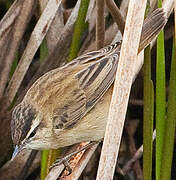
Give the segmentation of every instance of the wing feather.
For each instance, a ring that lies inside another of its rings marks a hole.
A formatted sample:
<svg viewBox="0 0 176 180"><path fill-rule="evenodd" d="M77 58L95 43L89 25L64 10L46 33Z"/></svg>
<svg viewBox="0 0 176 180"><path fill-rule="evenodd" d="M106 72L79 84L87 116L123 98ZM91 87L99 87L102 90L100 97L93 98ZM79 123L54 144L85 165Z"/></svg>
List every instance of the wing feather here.
<svg viewBox="0 0 176 180"><path fill-rule="evenodd" d="M92 51L84 54L71 61L71 62L65 65L65 67L71 66L74 65L78 65L88 63L92 63L92 61L94 62L98 59L109 55L115 51L119 51L121 46L121 41L119 41L111 45L109 45L96 51Z"/></svg>
<svg viewBox="0 0 176 180"><path fill-rule="evenodd" d="M72 127L76 125L79 120L93 107L104 94L114 81L116 71L120 52L120 43L116 43L116 44L108 46L98 51L94 51L81 56L77 58L71 63L62 68L63 70L70 67L74 73L72 74L74 81L76 80L77 84L73 88L73 92L63 92L66 93L72 93L68 96L72 98L64 102L67 106L65 108L63 103L62 107L57 108L54 112L54 120L53 124L56 129L67 129ZM80 69L76 73L75 69Z"/></svg>

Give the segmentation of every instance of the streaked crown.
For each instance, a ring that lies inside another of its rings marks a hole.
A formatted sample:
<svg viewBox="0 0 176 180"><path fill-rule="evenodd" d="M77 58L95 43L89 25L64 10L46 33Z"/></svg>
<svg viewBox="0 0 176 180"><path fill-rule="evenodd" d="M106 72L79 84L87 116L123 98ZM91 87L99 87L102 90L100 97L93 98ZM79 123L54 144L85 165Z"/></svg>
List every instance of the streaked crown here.
<svg viewBox="0 0 176 180"><path fill-rule="evenodd" d="M12 113L11 128L11 132L13 143L17 145L21 145L20 144L25 138L30 129L32 124L32 120L35 119L36 115L36 110L30 105L23 102L21 103L15 107Z"/></svg>

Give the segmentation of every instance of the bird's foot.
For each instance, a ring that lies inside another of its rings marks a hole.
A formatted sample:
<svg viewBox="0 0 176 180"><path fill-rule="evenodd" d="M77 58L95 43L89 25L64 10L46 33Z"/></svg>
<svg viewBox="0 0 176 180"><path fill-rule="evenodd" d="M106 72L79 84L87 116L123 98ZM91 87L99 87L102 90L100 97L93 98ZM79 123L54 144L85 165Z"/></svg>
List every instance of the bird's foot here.
<svg viewBox="0 0 176 180"><path fill-rule="evenodd" d="M94 141L93 141L89 143L78 150L71 153L60 159L57 159L54 164L50 167L50 170L53 168L62 164L64 164L65 168L67 169L69 173L68 175L70 175L72 172L71 166L70 168L68 161L72 158L71 157L82 151L92 147L94 145L100 142Z"/></svg>

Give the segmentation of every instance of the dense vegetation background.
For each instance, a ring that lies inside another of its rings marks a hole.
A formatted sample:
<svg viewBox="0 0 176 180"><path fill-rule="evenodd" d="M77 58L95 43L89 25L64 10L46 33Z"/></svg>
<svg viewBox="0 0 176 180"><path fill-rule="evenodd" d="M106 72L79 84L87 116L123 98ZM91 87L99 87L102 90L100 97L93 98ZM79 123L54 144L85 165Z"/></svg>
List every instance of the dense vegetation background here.
<svg viewBox="0 0 176 180"><path fill-rule="evenodd" d="M91 51L111 43L118 31L117 26L113 19L109 10L105 6L105 36L98 46L96 42L96 7L94 1L82 0L79 8L77 0L63 0L62 5L57 8L52 7L52 11L57 11L49 19L41 33L37 34L38 41L35 41L34 35L34 31L46 6L48 0L43 1L27 0L0 0L0 94L0 179L4 180L15 179L44 179L49 170L50 166L58 156L69 151L69 147L62 150L37 152L26 150L21 153L17 158L9 162L13 151L10 129L11 113L14 106L20 102L26 92L35 80L46 72L62 65L76 57L84 52ZM127 179L132 180L136 179L141 180L143 177L143 162L141 157L138 161L137 159L124 175L121 171L133 156L143 143L143 107L144 103L143 98L143 81L145 74L144 66L139 73L132 87L121 145L118 160L118 164L115 171L114 179ZM166 108L168 104L168 98L170 83L171 63L172 57L175 62L173 47L174 35L174 23L173 0L172 5L171 12L164 30L164 40L157 43L164 43L165 66L165 70L164 74L165 78ZM95 179L97 171L102 144L100 143L83 172L79 179ZM151 77L154 87L154 91L156 94L156 80L158 75L156 69L157 64L156 55L158 53L155 41L151 51ZM121 13L125 18L128 8L128 0L121 1L115 0L116 4L119 8ZM153 146L152 176L154 180L156 173L155 166L156 162L155 157L155 140ZM176 152L175 149L173 153L172 163L171 180L176 176L175 165ZM156 126L155 119L156 115L153 114L153 130ZM88 4L92 4L92 8L88 9ZM154 5L158 1L151 1ZM175 120L171 126L175 127ZM153 111L157 113L156 106ZM173 147L174 141L169 146ZM155 98L154 104L158 104ZM176 71L173 64L173 71ZM172 99L176 99L174 94ZM67 177L62 177L62 179L67 179ZM90 15L86 18L87 13ZM151 9L157 7L155 5ZM175 107L175 103L171 106Z"/></svg>

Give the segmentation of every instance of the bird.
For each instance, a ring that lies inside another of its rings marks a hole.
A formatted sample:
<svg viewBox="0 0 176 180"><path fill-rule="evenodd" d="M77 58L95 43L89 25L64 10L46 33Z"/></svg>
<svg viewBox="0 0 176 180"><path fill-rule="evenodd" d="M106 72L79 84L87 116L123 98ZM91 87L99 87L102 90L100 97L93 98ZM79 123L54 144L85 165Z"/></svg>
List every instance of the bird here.
<svg viewBox="0 0 176 180"><path fill-rule="evenodd" d="M63 66L47 72L36 81L27 92L20 104L15 107L12 113L11 128L11 133L13 142L16 147L13 155L16 156L23 148L40 150L47 149L56 149L85 141L98 141L104 138L106 125L113 88L113 83L114 81L119 59L121 46L121 41L111 44L99 50L89 52L78 57L69 63ZM154 11L144 23L139 48L139 52L157 35L167 22L167 18L165 12L161 8Z"/></svg>

